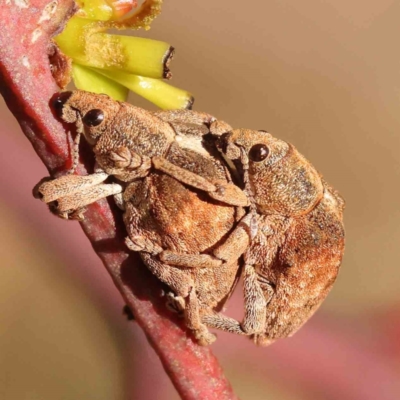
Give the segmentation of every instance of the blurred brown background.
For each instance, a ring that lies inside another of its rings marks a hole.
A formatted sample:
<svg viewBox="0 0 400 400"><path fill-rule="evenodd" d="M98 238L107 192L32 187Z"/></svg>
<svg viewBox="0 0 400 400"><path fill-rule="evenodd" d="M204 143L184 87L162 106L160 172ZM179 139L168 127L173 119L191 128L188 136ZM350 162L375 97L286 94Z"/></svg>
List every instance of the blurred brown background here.
<svg viewBox="0 0 400 400"><path fill-rule="evenodd" d="M172 66L174 75L173 84L190 90L196 96L195 109L207 111L237 127L264 129L294 144L346 199L347 248L341 273L332 293L316 315L294 338L281 341L266 349L257 349L244 339L221 334L214 348L239 396L247 400L270 399L399 399L400 270L397 263L400 258L399 190L400 104L400 54L397 44L400 33L400 3L396 1L363 2L358 0L330 0L208 1L165 0L164 11L149 31L140 35L170 42L178 51ZM0 253L0 399L14 400L87 399L125 400L178 399L176 394L138 328L121 317L122 301L77 224L57 220L31 196L31 188L47 173L7 109L1 101ZM239 290L229 309L241 307ZM144 102L132 97L133 103L145 106Z"/></svg>

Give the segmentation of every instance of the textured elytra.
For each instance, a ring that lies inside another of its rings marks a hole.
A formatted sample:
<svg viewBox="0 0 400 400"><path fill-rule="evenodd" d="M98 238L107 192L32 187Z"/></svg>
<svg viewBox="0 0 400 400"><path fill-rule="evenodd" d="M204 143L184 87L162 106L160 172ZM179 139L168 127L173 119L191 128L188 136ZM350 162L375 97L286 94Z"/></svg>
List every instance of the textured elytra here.
<svg viewBox="0 0 400 400"><path fill-rule="evenodd" d="M97 171L77 188L75 178L63 176L63 189L54 211L64 217L81 218L84 205L106 196L115 195L117 202L124 210L124 219L128 234L127 245L132 251L138 251L148 268L162 281L170 287L169 304L185 315L186 324L201 344L209 344L215 339L206 326L253 337L258 344L267 344L278 338L291 335L311 316L327 295L338 273L344 245L342 214L344 204L337 192L330 188L307 160L292 146L263 131L237 130L207 114L184 110L152 113L125 103L118 103L105 96L76 91L62 94L56 99L58 114L66 122L73 123L93 147L97 163ZM245 317L241 323L218 313L234 288L241 268L243 266ZM54 198L56 180L38 187L44 198ZM90 116L101 113L101 123L92 124ZM117 183L104 184L104 177L113 176ZM64 195L69 185L71 193Z"/></svg>

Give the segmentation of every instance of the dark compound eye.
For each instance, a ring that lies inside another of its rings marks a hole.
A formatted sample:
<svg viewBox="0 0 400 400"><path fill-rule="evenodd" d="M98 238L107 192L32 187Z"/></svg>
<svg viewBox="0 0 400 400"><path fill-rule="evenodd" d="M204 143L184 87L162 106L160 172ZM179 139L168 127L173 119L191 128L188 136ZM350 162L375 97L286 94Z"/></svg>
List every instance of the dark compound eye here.
<svg viewBox="0 0 400 400"><path fill-rule="evenodd" d="M103 122L104 118L104 114L102 110L98 109L93 109L89 111L88 111L82 120L85 125L91 127L97 126L101 124Z"/></svg>
<svg viewBox="0 0 400 400"><path fill-rule="evenodd" d="M269 153L269 150L267 146L263 144L258 144L253 146L250 150L249 155L250 160L254 161L255 162L260 162L266 159Z"/></svg>
<svg viewBox="0 0 400 400"><path fill-rule="evenodd" d="M72 93L71 91L67 91L65 92L61 92L54 96L51 103L54 111L57 116L61 118L62 116L62 110L64 105L67 101L71 95Z"/></svg>

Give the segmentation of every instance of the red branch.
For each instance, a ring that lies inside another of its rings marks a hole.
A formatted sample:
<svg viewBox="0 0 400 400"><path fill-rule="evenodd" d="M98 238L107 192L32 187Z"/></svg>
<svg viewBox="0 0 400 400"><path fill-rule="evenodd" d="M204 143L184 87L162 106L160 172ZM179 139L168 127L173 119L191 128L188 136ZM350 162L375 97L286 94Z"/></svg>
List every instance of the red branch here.
<svg viewBox="0 0 400 400"><path fill-rule="evenodd" d="M114 211L105 200L89 207L82 226L91 243L112 277L118 289L133 312L137 322L145 332L150 343L159 356L167 373L183 399L237 399L224 375L221 368L209 348L198 347L166 310L164 303L160 297L161 285L148 271L136 254L127 252L123 244L124 230L120 213ZM49 100L58 89L50 73L48 57L51 37L58 31L65 21L74 12L74 4L72 0L10 0L0 7L0 19L3 25L0 31L0 89L9 108L17 119L23 131L52 175L56 175L67 168L69 164L68 137L63 127L53 116L49 108ZM83 174L85 170L81 164L80 170Z"/></svg>

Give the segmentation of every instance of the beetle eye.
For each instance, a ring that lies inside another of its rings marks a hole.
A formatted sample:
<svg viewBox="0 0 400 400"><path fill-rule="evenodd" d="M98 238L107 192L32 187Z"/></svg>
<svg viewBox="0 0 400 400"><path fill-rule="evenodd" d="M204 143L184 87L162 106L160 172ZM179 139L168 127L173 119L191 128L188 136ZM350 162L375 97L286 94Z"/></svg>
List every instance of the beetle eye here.
<svg viewBox="0 0 400 400"><path fill-rule="evenodd" d="M257 144L252 147L249 152L249 159L255 162L260 162L266 159L269 153L269 150L267 146L263 144Z"/></svg>
<svg viewBox="0 0 400 400"><path fill-rule="evenodd" d="M104 118L104 114L102 110L98 109L92 109L86 113L82 120L85 125L89 127L92 127L100 125L103 122Z"/></svg>
<svg viewBox="0 0 400 400"><path fill-rule="evenodd" d="M62 116L62 112L64 105L72 94L72 92L70 91L65 91L67 92L62 92L58 93L53 97L52 102L52 106L56 114L60 119Z"/></svg>

